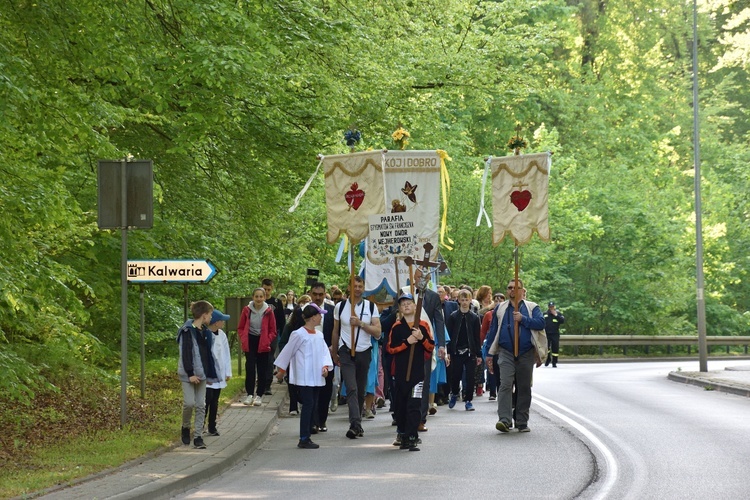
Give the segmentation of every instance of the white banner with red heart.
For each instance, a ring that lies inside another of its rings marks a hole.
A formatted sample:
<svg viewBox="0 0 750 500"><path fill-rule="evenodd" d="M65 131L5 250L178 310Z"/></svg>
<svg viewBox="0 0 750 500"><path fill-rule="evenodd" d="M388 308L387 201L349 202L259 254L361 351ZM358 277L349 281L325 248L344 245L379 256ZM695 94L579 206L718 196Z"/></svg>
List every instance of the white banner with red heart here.
<svg viewBox="0 0 750 500"><path fill-rule="evenodd" d="M489 162L492 176L493 232L493 245L497 245L508 235L514 238L519 245L528 243L535 231L544 242L550 239L548 212L548 186L551 157L549 152L542 153L491 158Z"/></svg>
<svg viewBox="0 0 750 500"><path fill-rule="evenodd" d="M346 234L354 244L369 236L369 216L385 212L383 168L383 151L369 151L364 152L327 156L322 159L325 177L327 217L328 225L327 240L329 244L335 243L341 234Z"/></svg>

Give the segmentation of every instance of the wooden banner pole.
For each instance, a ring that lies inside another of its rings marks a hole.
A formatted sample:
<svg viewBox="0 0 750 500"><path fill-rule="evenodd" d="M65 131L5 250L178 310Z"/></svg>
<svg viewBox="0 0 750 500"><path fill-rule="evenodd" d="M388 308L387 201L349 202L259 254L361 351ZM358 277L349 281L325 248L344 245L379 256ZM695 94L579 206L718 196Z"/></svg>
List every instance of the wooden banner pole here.
<svg viewBox="0 0 750 500"><path fill-rule="evenodd" d="M350 299L351 312L350 318L355 316L354 292L355 262L354 263L355 249L354 242L351 242L350 253L351 257L350 276L350 286L349 290L350 294L349 301ZM351 318L350 320L350 351L352 358L354 357L356 352L354 328L351 325Z"/></svg>
<svg viewBox="0 0 750 500"><path fill-rule="evenodd" d="M514 310L515 312L519 312L519 306L522 292L519 286L519 250L518 241L515 239L514 258L515 265L514 276L514 288L515 286L514 295L515 297L513 302ZM520 338L519 329L520 324L518 321L514 321L514 357L518 359L519 353L519 336Z"/></svg>

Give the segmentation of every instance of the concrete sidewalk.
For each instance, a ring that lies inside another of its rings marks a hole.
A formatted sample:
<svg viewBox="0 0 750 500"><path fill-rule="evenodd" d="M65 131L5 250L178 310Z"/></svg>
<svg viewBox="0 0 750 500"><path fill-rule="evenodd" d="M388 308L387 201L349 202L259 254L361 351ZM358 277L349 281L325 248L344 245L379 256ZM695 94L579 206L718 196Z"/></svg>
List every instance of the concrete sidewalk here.
<svg viewBox="0 0 750 500"><path fill-rule="evenodd" d="M707 390L714 390L743 396L750 397L750 366L739 366L737 367L728 367L724 370L720 370L704 372L669 372L668 379L675 381L703 387Z"/></svg>
<svg viewBox="0 0 750 500"><path fill-rule="evenodd" d="M221 474L236 464L263 443L274 427L287 394L287 386L274 384L274 394L260 407L243 406L238 400L225 410L219 422L220 437L203 436L208 449L196 450L189 446L177 446L155 456L147 456L116 469L83 479L68 487L63 486L44 491L44 498L65 499L157 499L168 498L189 490ZM750 397L750 365L707 372L671 372L667 377L675 381L704 387L710 389ZM179 439L179 429L175 429L175 440Z"/></svg>
<svg viewBox="0 0 750 500"><path fill-rule="evenodd" d="M218 422L219 437L203 435L207 449L194 449L192 445L186 446L179 441L179 429L175 429L175 439L180 445L155 456L146 456L118 468L86 478L69 487L62 486L45 491L42 498L67 499L155 499L168 498L195 487L219 475L239 462L244 457L263 443L275 425L281 407L287 395L287 386L274 384L274 395L265 397L262 407L244 406L240 401L232 403L222 414Z"/></svg>

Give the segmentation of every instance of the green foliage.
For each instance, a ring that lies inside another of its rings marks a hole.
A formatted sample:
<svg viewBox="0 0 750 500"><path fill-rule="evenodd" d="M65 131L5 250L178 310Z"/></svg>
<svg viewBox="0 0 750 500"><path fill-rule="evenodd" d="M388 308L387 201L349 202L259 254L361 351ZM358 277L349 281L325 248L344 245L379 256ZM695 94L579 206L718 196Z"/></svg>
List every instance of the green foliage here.
<svg viewBox="0 0 750 500"><path fill-rule="evenodd" d="M555 299L567 315L567 333L693 333L695 318L693 170L689 7L665 2L594 2L590 0L370 2L356 7L328 1L301 2L148 0L144 3L59 0L41 3L17 2L0 5L0 211L0 367L13 371L12 397L26 399L68 370L117 370L120 341L120 233L97 230L96 160L127 156L153 159L155 168L154 229L129 232L129 259L211 259L221 272L209 285L189 286L189 300L206 299L222 308L226 296L244 296L265 277L273 277L278 291L303 288L306 267L319 268L323 282L344 284L349 270L334 261L337 248L327 242L322 178L317 178L295 213L286 210L315 167L315 154L344 153L343 132L353 126L362 132L361 148L391 147L390 134L400 123L412 133L412 149L444 149L452 156L448 228L455 245L442 251L453 273L447 282L502 287L513 274L512 242L491 247L491 227L475 225L485 156L502 156L518 122L531 151L553 151L549 206L552 242L533 241L521 248L521 271L533 300ZM711 331L731 334L747 328L750 292L749 174L744 166L750 158L744 6L726 1L700 13L700 65L705 267ZM144 289L147 349L153 357L169 353L172 333L183 320L183 287L161 284ZM139 288L129 288L128 343L131 357L139 352Z"/></svg>

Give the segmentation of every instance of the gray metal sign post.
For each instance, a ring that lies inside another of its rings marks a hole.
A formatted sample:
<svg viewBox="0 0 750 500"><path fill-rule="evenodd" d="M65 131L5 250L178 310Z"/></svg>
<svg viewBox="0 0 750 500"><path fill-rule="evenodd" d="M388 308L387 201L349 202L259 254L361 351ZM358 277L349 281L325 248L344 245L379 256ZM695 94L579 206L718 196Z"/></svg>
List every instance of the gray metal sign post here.
<svg viewBox="0 0 750 500"><path fill-rule="evenodd" d="M99 160L98 165L98 225L100 229L119 229L121 233L121 392L121 425L125 425L127 418L127 337L128 333L127 312L128 293L127 286L127 245L129 228L151 228L153 224L153 165L151 160L130 160L126 158L121 160Z"/></svg>
<svg viewBox="0 0 750 500"><path fill-rule="evenodd" d="M183 284L184 296L184 321L187 321L189 305L188 296L188 288L190 283L207 283L219 272L209 259L201 260L128 260L126 278L128 283L138 284L140 289L140 329L141 351L140 359L141 365L141 396L145 398L145 316L144 293L146 283L169 284L179 283Z"/></svg>
<svg viewBox="0 0 750 500"><path fill-rule="evenodd" d="M124 426L127 420L127 364L128 360L127 343L128 328L127 317L128 290L127 287L127 241L128 237L127 220L127 164L126 160L122 160L120 168L121 176L121 219L120 223L121 231L121 341L121 393L120 397L121 407L121 426Z"/></svg>

